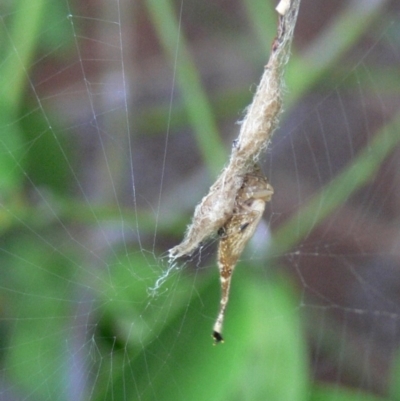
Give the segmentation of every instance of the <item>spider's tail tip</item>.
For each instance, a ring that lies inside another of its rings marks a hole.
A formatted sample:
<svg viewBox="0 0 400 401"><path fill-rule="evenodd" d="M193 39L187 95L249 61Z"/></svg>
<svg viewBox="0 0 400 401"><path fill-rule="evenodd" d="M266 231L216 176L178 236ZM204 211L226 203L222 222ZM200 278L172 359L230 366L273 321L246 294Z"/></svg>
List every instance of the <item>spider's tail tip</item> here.
<svg viewBox="0 0 400 401"><path fill-rule="evenodd" d="M214 345L218 345L217 344L225 342L224 341L224 340L220 332L216 331L213 331L212 338L213 336L214 341Z"/></svg>

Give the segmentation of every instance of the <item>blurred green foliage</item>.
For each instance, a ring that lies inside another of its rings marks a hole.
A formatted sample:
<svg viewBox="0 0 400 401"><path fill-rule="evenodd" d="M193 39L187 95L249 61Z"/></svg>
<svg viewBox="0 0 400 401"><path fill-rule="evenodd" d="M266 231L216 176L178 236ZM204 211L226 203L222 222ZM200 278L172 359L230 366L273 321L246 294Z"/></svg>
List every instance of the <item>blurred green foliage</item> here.
<svg viewBox="0 0 400 401"><path fill-rule="evenodd" d="M0 227L2 232L0 259L1 285L0 293L1 371L10 385L0 390L26 394L23 399L71 400L71 376L81 352L90 357L83 368L91 373L82 379L85 383L82 399L105 400L214 400L334 401L379 400L373 396L328 385L320 386L313 381L309 368L307 345L294 289L286 277L270 274L267 280L256 273L263 262L238 266L233 282L232 297L226 322L226 343L213 348L210 332L219 298L218 278L214 269L208 274L195 274L173 271L154 298L148 292L162 273L163 263L142 249L110 248L108 259L96 260L73 229L78 225L86 228L96 224L113 225L120 219L138 219L145 235L150 215L144 210L133 216L117 207L109 209L75 199L68 190L73 179L70 165L74 163L73 143L58 135L59 127L49 123L48 116L27 93L29 72L35 51L51 52L61 42L67 49L72 40L63 3L19 0L4 21L1 38L0 93ZM182 32L178 43L179 26L170 1L149 1L145 3L167 56L172 61L178 45L180 57L174 66L189 121L193 128L206 165L213 174L222 166L225 154L211 111L214 107L205 94ZM373 174L395 144L388 141L390 130L399 123L395 121L369 144L368 156L356 158L343 174L326 187L277 234L280 252L288 251L318 220L311 221L309 210L319 204L320 222ZM352 17L353 35L338 35L343 41L326 49L328 63L294 74L304 62L294 55L290 63L287 84L294 99L316 84L323 74L331 70L339 55L354 43L365 28L365 20ZM255 33L263 37L260 13L261 2L248 2L247 11ZM42 200L48 207L28 197L27 186L41 187L50 197ZM167 234L183 227L182 218L177 218L174 225L160 223L159 229ZM397 381L398 363L394 369L393 399L400 399ZM97 262L103 267L95 270L84 267ZM304 220L303 233L296 230L300 220ZM275 20L271 7L265 20ZM215 107L223 107L226 100L222 97ZM76 348L80 334L85 340ZM325 197L335 202L320 202ZM341 27L343 19L335 21ZM297 233L295 240L289 233Z"/></svg>

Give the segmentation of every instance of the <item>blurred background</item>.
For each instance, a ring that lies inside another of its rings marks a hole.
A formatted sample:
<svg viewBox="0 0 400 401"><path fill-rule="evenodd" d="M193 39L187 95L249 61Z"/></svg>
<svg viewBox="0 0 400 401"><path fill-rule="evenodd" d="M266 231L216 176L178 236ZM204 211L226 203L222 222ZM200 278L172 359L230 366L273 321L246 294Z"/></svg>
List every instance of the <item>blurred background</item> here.
<svg viewBox="0 0 400 401"><path fill-rule="evenodd" d="M400 400L400 361L398 354L400 335L400 234L399 115L400 5L395 0L302 1L286 78L285 112L261 165L275 191L263 220L234 274L224 330L225 344L212 347L211 330L219 304L219 281L215 258L216 240L212 238L197 254L175 266L168 265L167 250L180 242L195 207L226 163L245 108L249 104L267 60L276 29L276 2L267 0L174 1L170 0L22 0L0 2L0 400L319 400L323 401Z"/></svg>

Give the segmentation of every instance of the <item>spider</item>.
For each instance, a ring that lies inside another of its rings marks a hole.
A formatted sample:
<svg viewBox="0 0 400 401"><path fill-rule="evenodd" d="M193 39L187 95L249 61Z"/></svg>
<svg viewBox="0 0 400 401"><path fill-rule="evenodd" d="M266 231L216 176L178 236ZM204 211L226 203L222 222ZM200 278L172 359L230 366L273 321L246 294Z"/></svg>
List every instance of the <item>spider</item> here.
<svg viewBox="0 0 400 401"><path fill-rule="evenodd" d="M213 336L215 344L223 342L222 329L224 316L229 297L229 292L232 274L237 262L247 243L253 235L258 224L263 214L266 204L271 198L274 192L272 187L262 173L258 165L255 165L252 171L245 175L242 186L239 190L236 197L232 216L229 219L218 231L220 238L218 250L218 263L221 287L221 296L219 312L213 328Z"/></svg>

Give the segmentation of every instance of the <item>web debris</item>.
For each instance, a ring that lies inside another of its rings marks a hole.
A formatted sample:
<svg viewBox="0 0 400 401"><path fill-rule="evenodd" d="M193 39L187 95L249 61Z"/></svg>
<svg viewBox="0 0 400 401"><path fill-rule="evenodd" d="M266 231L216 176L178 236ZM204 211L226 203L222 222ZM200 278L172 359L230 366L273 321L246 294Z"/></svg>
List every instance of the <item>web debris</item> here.
<svg viewBox="0 0 400 401"><path fill-rule="evenodd" d="M238 139L234 143L228 165L210 188L209 192L202 200L195 210L192 222L189 226L182 242L178 245L169 250L169 256L172 262L178 258L192 253L204 239L216 233L232 216L238 191L242 187L245 175L252 173L262 152L267 148L274 131L278 127L279 117L282 110L282 97L284 89L283 75L285 66L289 58L290 46L297 17L300 0L293 0L289 8L285 5L289 2L285 0L283 6L278 5L278 9L285 13L279 15L277 35L273 42L270 56L252 103L247 109L245 118L241 123L241 127Z"/></svg>

